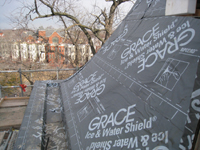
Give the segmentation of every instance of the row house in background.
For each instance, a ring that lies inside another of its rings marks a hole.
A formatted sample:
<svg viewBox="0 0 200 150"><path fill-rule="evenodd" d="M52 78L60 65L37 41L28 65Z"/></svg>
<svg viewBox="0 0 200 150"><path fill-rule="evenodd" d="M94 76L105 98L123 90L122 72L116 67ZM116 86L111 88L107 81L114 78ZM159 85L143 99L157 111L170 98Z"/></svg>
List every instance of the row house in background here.
<svg viewBox="0 0 200 150"><path fill-rule="evenodd" d="M0 57L4 59L9 58L10 58L14 61L26 61L37 62L56 63L68 64L71 61L75 61L78 55L78 63L80 66L84 64L89 60L90 60L93 55L91 51L90 46L83 40L76 45L76 47L71 43L69 39L66 40L64 31L60 30L49 29L49 30L40 29L35 33L28 31L23 31L19 30L20 34L16 34L21 36L20 39L17 35L16 37L12 39L14 36L16 31L11 30L7 34L7 36L4 36L0 37Z"/></svg>
<svg viewBox="0 0 200 150"><path fill-rule="evenodd" d="M41 43L38 44L38 43L21 42L20 42L14 42L12 45L12 50L11 57L13 61L26 61L37 62L35 61L40 62L45 62L45 44Z"/></svg>
<svg viewBox="0 0 200 150"><path fill-rule="evenodd" d="M55 30L45 30L42 29L38 30L38 41L42 43L42 42L46 42L46 49L45 53L47 62L52 63L56 62L57 63L64 63L66 64L70 62L71 61L75 61L77 53L78 52L80 54L78 60L79 65L83 65L84 64L89 60L90 60L93 55L91 51L90 47L86 42L78 44L77 45L77 49L78 49L76 52L76 47L67 39L65 37L65 32L61 30L53 31ZM80 56L81 54L81 58Z"/></svg>
<svg viewBox="0 0 200 150"><path fill-rule="evenodd" d="M10 48L11 50L10 46L11 48L11 42L6 40L5 37L4 33L1 31L0 32L0 58L3 59L10 58L10 52L11 54Z"/></svg>
<svg viewBox="0 0 200 150"><path fill-rule="evenodd" d="M90 44L78 44L77 47L79 55L78 54L79 65L82 65L86 63L87 61L91 59L93 55L91 51L91 49L89 45ZM76 49L74 45L72 44L66 44L65 47L65 55L67 56L69 56L65 58L71 57L69 58L73 61L75 61L76 57ZM66 60L66 62L68 61L70 60Z"/></svg>
<svg viewBox="0 0 200 150"><path fill-rule="evenodd" d="M0 58L3 59L10 58L10 52L11 54L10 47L10 43L6 42L2 42L1 40L0 45Z"/></svg>
<svg viewBox="0 0 200 150"><path fill-rule="evenodd" d="M6 59L14 61L19 61L44 62L45 60L45 44L43 43L38 43L32 33L32 35L30 34L33 32L30 32L22 30L5 30L5 35L2 37L0 37L0 58L2 58L2 60L6 60ZM31 36L27 36L27 35L31 35Z"/></svg>

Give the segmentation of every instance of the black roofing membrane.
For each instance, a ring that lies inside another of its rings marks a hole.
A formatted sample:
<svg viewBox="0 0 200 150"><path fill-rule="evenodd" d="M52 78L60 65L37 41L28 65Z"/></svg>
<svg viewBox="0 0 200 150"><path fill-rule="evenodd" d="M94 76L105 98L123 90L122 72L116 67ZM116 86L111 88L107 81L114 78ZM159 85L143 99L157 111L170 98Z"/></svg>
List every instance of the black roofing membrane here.
<svg viewBox="0 0 200 150"><path fill-rule="evenodd" d="M200 68L198 67L200 54L200 20L192 17L168 16L164 16L166 1L159 1L155 0L149 1L144 1L138 0L121 24L93 58L81 69L72 77L63 81L37 81L34 86L25 114L20 130L18 138L15 144L15 149L52 149L93 150L97 149L106 150L112 149L155 150L161 149L164 150L193 149L195 134L200 116Z"/></svg>

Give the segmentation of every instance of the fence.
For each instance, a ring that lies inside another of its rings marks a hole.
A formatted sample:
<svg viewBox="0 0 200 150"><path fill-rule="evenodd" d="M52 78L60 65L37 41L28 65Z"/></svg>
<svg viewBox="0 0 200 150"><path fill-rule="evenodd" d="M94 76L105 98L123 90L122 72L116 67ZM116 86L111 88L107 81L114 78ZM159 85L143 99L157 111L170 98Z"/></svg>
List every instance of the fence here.
<svg viewBox="0 0 200 150"><path fill-rule="evenodd" d="M18 69L20 70L12 70L0 71L0 73L19 73L19 81L20 79L19 83L22 84L23 84L23 82L22 77L23 73L27 73L40 72L56 72L56 80L59 80L59 72L62 71L76 71L79 69L77 68L73 68L59 69L57 66L57 69L49 69L33 70L21 70L21 68ZM21 96L24 96L23 88L22 87L17 85L9 86L4 86L0 85L0 99L2 96L2 89L11 88L21 88ZM32 87L35 85L25 85L28 87Z"/></svg>

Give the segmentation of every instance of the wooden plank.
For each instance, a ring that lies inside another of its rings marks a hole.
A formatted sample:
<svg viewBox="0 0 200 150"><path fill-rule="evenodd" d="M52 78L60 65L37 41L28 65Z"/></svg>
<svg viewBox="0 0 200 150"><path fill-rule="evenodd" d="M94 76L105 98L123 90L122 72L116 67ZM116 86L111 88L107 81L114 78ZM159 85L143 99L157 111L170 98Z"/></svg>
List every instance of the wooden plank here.
<svg viewBox="0 0 200 150"><path fill-rule="evenodd" d="M179 16L185 16L198 17L200 16L200 9L196 9L196 10L195 14L191 14L183 15L176 15Z"/></svg>
<svg viewBox="0 0 200 150"><path fill-rule="evenodd" d="M0 146L2 142L5 134L5 132L0 132Z"/></svg>
<svg viewBox="0 0 200 150"><path fill-rule="evenodd" d="M0 107L3 102L5 100L2 98L0 98Z"/></svg>
<svg viewBox="0 0 200 150"><path fill-rule="evenodd" d="M28 103L29 97L10 97L8 98L4 98L3 100L0 104L0 108L5 107L9 107L22 106L26 106Z"/></svg>
<svg viewBox="0 0 200 150"><path fill-rule="evenodd" d="M6 100L18 100L21 99L19 100L25 99L29 99L29 97L7 97L3 99Z"/></svg>
<svg viewBox="0 0 200 150"><path fill-rule="evenodd" d="M196 16L200 16L200 9L196 9L195 17Z"/></svg>
<svg viewBox="0 0 200 150"><path fill-rule="evenodd" d="M0 108L11 107L23 106L27 106L28 102L28 99L18 100L19 99L15 100L4 100L2 104L1 103Z"/></svg>
<svg viewBox="0 0 200 150"><path fill-rule="evenodd" d="M19 128L22 122L24 115L24 111L25 113L26 106L22 106L24 107L19 107L5 108L1 108L0 111L0 130L7 129L11 128L9 127Z"/></svg>

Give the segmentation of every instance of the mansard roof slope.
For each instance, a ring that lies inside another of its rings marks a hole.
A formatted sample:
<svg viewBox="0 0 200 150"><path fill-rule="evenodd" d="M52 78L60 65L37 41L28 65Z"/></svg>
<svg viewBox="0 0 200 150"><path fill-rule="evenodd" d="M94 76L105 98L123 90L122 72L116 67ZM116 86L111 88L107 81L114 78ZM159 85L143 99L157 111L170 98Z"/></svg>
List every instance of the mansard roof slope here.
<svg viewBox="0 0 200 150"><path fill-rule="evenodd" d="M56 29L58 30L53 29L44 30L46 31L46 36L49 37L55 32L59 35L59 36L64 37L65 33L63 29Z"/></svg>

